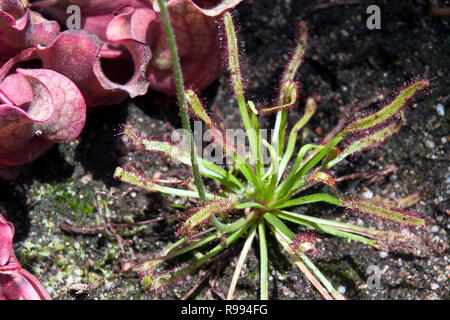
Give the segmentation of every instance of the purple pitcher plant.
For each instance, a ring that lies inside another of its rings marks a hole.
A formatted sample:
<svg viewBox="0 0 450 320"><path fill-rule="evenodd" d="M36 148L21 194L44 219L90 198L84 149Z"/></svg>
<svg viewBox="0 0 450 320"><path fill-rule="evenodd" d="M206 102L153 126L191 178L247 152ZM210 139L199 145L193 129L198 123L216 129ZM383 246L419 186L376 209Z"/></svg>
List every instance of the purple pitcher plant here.
<svg viewBox="0 0 450 320"><path fill-rule="evenodd" d="M5 219L0 213L0 300L50 300L51 297L40 283L34 276L24 269L21 266L14 254L12 241L14 234L14 227L12 223L5 220Z"/></svg>
<svg viewBox="0 0 450 320"><path fill-rule="evenodd" d="M44 153L55 143L72 141L77 138L84 126L87 107L114 105L130 97L145 95L150 88L171 95L176 94L172 73L172 64L162 25L159 8L153 0L120 0L116 1L96 0L47 0L30 3L26 0L0 0L0 103L0 178L13 179L17 177L23 164L31 162ZM181 62L186 82L200 89L207 87L219 76L224 64L220 48L220 42L216 18L243 0L206 1L172 0L167 3L171 19L174 25ZM68 17L67 8L76 4L81 10L81 30L65 30Z"/></svg>

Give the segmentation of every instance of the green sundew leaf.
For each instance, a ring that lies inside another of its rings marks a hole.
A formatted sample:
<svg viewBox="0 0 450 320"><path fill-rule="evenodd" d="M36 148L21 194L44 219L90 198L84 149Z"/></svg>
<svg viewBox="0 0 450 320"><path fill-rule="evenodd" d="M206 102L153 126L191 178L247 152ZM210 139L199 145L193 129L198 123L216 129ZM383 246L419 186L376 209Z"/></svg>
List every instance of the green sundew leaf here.
<svg viewBox="0 0 450 320"><path fill-rule="evenodd" d="M337 229L366 236L371 238L378 237L381 231L376 230L347 223L340 222L321 218L314 217L298 213L281 210L281 211L276 212L276 215L281 218L289 220L288 216L301 220L306 221L310 223L318 224L327 226ZM339 199L336 200L340 201Z"/></svg>
<svg viewBox="0 0 450 320"><path fill-rule="evenodd" d="M256 224L254 224L249 231L249 233L240 254L239 259L236 265L232 280L230 285L229 288L227 296L227 300L231 300L233 297L234 291L243 267L248 253L251 247L251 245L256 234Z"/></svg>
<svg viewBox="0 0 450 320"><path fill-rule="evenodd" d="M382 142L392 135L398 132L404 123L403 119L401 118L383 129L379 130L351 143L349 146L344 149L338 157L330 161L326 164L326 168L330 168L338 163L350 155L364 150Z"/></svg>
<svg viewBox="0 0 450 320"><path fill-rule="evenodd" d="M278 95L278 100L279 104L284 105L289 104L289 99L293 97L288 95L290 90L286 90L284 89L289 88L294 80L296 72L302 63L304 57L307 39L307 30L305 22L300 22L299 26L300 28L300 33L298 42L296 47L291 55L291 58L280 80L280 89ZM277 113L272 141L274 147L279 155L283 154L285 134L287 119L287 107L278 111ZM296 88L296 95L295 99L298 99L298 88ZM296 103L294 102L292 106Z"/></svg>
<svg viewBox="0 0 450 320"><path fill-rule="evenodd" d="M251 119L252 125L254 129L256 138L256 154L253 154L254 159L255 157L256 163L256 173L258 178L261 179L264 174L264 165L262 159L263 157L262 152L261 135L260 126L258 118L258 112L253 102L252 101L248 101L248 105L251 111ZM250 135L248 139L251 139Z"/></svg>
<svg viewBox="0 0 450 320"><path fill-rule="evenodd" d="M343 134L342 132L337 135L329 142L324 146L299 168L295 175L294 174L293 180L298 182L294 182L293 190L290 191L290 193L295 192L299 188L301 188L303 184L302 177L308 172L320 161L327 155L329 151L337 145L343 138Z"/></svg>
<svg viewBox="0 0 450 320"><path fill-rule="evenodd" d="M299 32L300 32L297 45L293 52L290 60L281 79L281 83L285 83L285 82L293 80L298 69L303 62L305 53L308 35L308 31L306 23L302 20L299 24Z"/></svg>
<svg viewBox="0 0 450 320"><path fill-rule="evenodd" d="M208 128L210 128L214 127L214 124L211 118L206 111L205 107L203 105L194 90L190 89L186 89L188 90L185 90L185 95L189 105L190 106L189 111L193 116L197 117L205 123Z"/></svg>
<svg viewBox="0 0 450 320"><path fill-rule="evenodd" d="M264 219L257 222L258 224L259 245L260 249L260 296L261 300L268 300L268 257L267 242Z"/></svg>
<svg viewBox="0 0 450 320"><path fill-rule="evenodd" d="M236 97L240 97L244 95L240 65L239 60L239 53L238 42L236 32L234 27L233 18L229 12L225 12L224 17L224 21L227 38L228 58L228 66L230 70L231 76L231 80L232 84Z"/></svg>
<svg viewBox="0 0 450 320"><path fill-rule="evenodd" d="M296 160L289 173L287 178L283 181L279 187L278 196L283 198L287 193L292 191L292 188L295 183L301 180L302 176L297 176L297 173L300 166L304 157L309 150L314 149L320 150L323 149L323 146L315 145L311 144L307 144L302 147L297 155Z"/></svg>
<svg viewBox="0 0 450 320"><path fill-rule="evenodd" d="M303 116L292 128L290 133L287 147L280 164L278 175L278 180L280 180L291 158L295 148L298 132L303 128L313 115L317 109L317 105L313 97L308 97L306 103L305 108L305 112Z"/></svg>
<svg viewBox="0 0 450 320"><path fill-rule="evenodd" d="M340 206L342 206L342 204L341 200L337 198L327 194L314 194L305 196L297 198L296 198L286 201L282 201L276 202L272 205L270 206L270 210L280 209L283 208L296 206L301 205L317 202L326 202Z"/></svg>
<svg viewBox="0 0 450 320"><path fill-rule="evenodd" d="M325 297L329 299L332 297L336 299L345 299L332 285L329 281L312 262L305 254L299 254L293 251L291 245L293 239L295 235L292 231L287 228L284 223L275 216L267 212L263 217L269 222L269 226L274 233L277 239L282 245L289 255L297 260L295 263L312 283ZM302 263L298 265L299 259L301 259ZM317 280L318 278L324 287ZM327 290L331 295L331 296L326 292ZM306 264L308 268L304 268Z"/></svg>
<svg viewBox="0 0 450 320"><path fill-rule="evenodd" d="M187 235L191 233L210 219L214 215L228 212L236 205L237 201L236 197L231 197L227 199L214 200L196 209L192 215L184 222L177 233L181 235Z"/></svg>
<svg viewBox="0 0 450 320"><path fill-rule="evenodd" d="M253 102L251 101L249 101L247 102L250 109L254 115L258 115L258 112Z"/></svg>
<svg viewBox="0 0 450 320"><path fill-rule="evenodd" d="M264 210L265 208L265 207L258 203L254 202L244 202L246 203L241 203L234 206L234 209L241 209L252 208L256 208Z"/></svg>
<svg viewBox="0 0 450 320"><path fill-rule="evenodd" d="M263 196L266 201L273 198L277 183L278 179L278 175L279 163L281 159L278 156L274 148L264 139L261 140L264 145L269 151L271 158L271 163L270 167L265 175L262 180L264 180L268 177L270 176L269 183L269 184L264 187L263 192Z"/></svg>
<svg viewBox="0 0 450 320"><path fill-rule="evenodd" d="M393 100L377 112L366 117L360 120L354 122L344 129L345 132L350 133L372 128L379 125L393 117L396 114L405 106L408 100L414 96L419 92L423 90L429 86L429 82L426 80L416 80L408 86L402 90L400 92Z"/></svg>
<svg viewBox="0 0 450 320"><path fill-rule="evenodd" d="M191 114L199 119L204 122L210 131L214 142L219 145L225 150L227 154L232 155L236 154L237 150L233 147L225 143L222 132L218 129L216 127L212 119L208 114L194 90L189 89L185 91L186 97L190 107L189 110Z"/></svg>
<svg viewBox="0 0 450 320"><path fill-rule="evenodd" d="M142 282L145 289L154 290L165 285L170 282L182 277L188 273L198 268L205 263L214 256L230 245L245 233L254 223L254 221L251 221L226 238L225 242L220 244L216 246L207 253L201 258L193 262L185 267L172 272L157 276L151 274L145 277Z"/></svg>
<svg viewBox="0 0 450 320"><path fill-rule="evenodd" d="M280 105L271 107L263 108L260 109L260 112L264 114L265 113L269 113L277 111L285 110L289 110L293 108L295 105L297 101L298 97L298 84L294 81L286 81L283 85L282 90L283 92L282 97L283 95L283 100L279 101Z"/></svg>
<svg viewBox="0 0 450 320"><path fill-rule="evenodd" d="M136 186L149 191L155 192L159 192L167 194L175 195L183 197L188 197L199 198L199 195L197 191L193 191L187 190L168 187L157 184L148 179L133 173L126 171L119 166L114 173L114 178L123 182L129 183ZM210 199L214 199L215 195L208 193L207 196Z"/></svg>
<svg viewBox="0 0 450 320"><path fill-rule="evenodd" d="M210 221L213 227L223 234L233 232L241 228L249 222L253 220L257 217L257 212L253 211L250 211L250 213L229 224L225 224L219 221L216 216L212 216Z"/></svg>
<svg viewBox="0 0 450 320"><path fill-rule="evenodd" d="M283 222L271 213L267 212L263 214L263 216L265 220L266 220L272 225L280 232L290 241L294 238L295 234L295 233L290 230Z"/></svg>
<svg viewBox="0 0 450 320"><path fill-rule="evenodd" d="M340 154L340 151L338 147L335 147L331 149L326 156L322 161L321 168L324 169L328 168L328 164L332 161L336 159L337 159Z"/></svg>
<svg viewBox="0 0 450 320"><path fill-rule="evenodd" d="M220 233L216 231L216 233L208 235L204 237L199 240L189 244L181 248L182 249L174 250L186 242L187 237L180 238L176 243L172 243L161 251L159 257L148 260L133 267L133 271L140 273L149 273L149 271L155 270L159 265L168 260L176 257L183 254L196 249L210 242L215 241L219 238Z"/></svg>
<svg viewBox="0 0 450 320"><path fill-rule="evenodd" d="M423 226L427 224L427 220L414 213L413 212L403 208L393 207L386 203L378 201L371 200L363 198L350 197L348 198L341 199L344 207L350 212L366 214L370 216L374 217L381 221L386 220L405 225L410 226Z"/></svg>
<svg viewBox="0 0 450 320"><path fill-rule="evenodd" d="M191 166L191 158L189 153L167 142L142 138L137 133L131 126L126 126L123 130L124 137L125 137L138 148L151 152L157 152L162 153L186 165ZM231 189L235 190L237 185L238 188L242 188L245 186L235 176L215 164L212 163L201 158L197 158L201 174L219 181Z"/></svg>
<svg viewBox="0 0 450 320"><path fill-rule="evenodd" d="M369 239L360 235L345 231L343 231L340 229L332 227L326 225L300 218L290 214L282 213L274 213L278 218L292 222L309 227L337 236L357 241L376 247L375 239Z"/></svg>
<svg viewBox="0 0 450 320"><path fill-rule="evenodd" d="M234 27L232 15L228 12L225 12L223 16L227 39L228 67L230 72L232 85L239 107L242 119L249 141L252 154L257 158L258 152L257 145L258 141L257 136L248 112L247 104L245 100L242 81L242 76L240 68L238 48L239 49L236 31ZM241 166L240 169L243 174L246 175L247 180L250 180L254 178L251 172L243 172L248 170L245 166ZM257 181L252 181L254 185L258 186Z"/></svg>
<svg viewBox="0 0 450 320"><path fill-rule="evenodd" d="M266 179L269 175L273 175L277 174L278 170L279 162L278 154L277 156L275 149L264 139L262 139L262 141L263 145L267 148L270 154L271 158L271 165L266 175L263 179Z"/></svg>
<svg viewBox="0 0 450 320"><path fill-rule="evenodd" d="M395 199L395 201L400 208L409 208L413 206L420 201L423 196L423 190L409 195L405 197Z"/></svg>

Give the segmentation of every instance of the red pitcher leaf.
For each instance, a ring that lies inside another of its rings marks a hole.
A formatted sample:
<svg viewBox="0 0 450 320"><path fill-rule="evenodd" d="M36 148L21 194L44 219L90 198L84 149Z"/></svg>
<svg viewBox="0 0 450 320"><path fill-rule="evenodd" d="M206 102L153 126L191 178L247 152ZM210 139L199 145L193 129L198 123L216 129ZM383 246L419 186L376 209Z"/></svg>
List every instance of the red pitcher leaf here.
<svg viewBox="0 0 450 320"><path fill-rule="evenodd" d="M201 90L211 84L220 74L224 65L221 52L218 26L215 22L216 18L225 11L239 4L243 0L225 1L203 1L181 0L170 0L167 5L175 35L185 84L192 85ZM171 68L172 64L161 17L158 13L158 18L152 21L148 27L147 39L154 56L151 64L149 76L150 88L168 94L175 94L176 90Z"/></svg>
<svg viewBox="0 0 450 320"><path fill-rule="evenodd" d="M12 241L14 234L14 227L12 223L6 221L0 213L0 300L49 300L51 298L44 288L35 277L21 267L14 254L13 249Z"/></svg>
<svg viewBox="0 0 450 320"><path fill-rule="evenodd" d="M50 21L44 18L41 14L37 12L32 11L30 12L31 24L31 28L30 33L27 37L30 45L36 46L37 45L43 45L45 46L50 44L54 39L60 31L60 27L56 21Z"/></svg>
<svg viewBox="0 0 450 320"><path fill-rule="evenodd" d="M118 39L125 39L123 38L133 39L145 43L147 39L147 30L150 23L158 17L157 13L147 8L140 8L126 7L117 11L115 16L109 23L106 33L107 40L114 41Z"/></svg>
<svg viewBox="0 0 450 320"><path fill-rule="evenodd" d="M31 274L27 271L23 269L19 269L19 271L11 273L3 274L0 270L0 300L51 300L50 296L40 282Z"/></svg>
<svg viewBox="0 0 450 320"><path fill-rule="evenodd" d="M92 0L88 1L84 0L44 0L31 3L31 7L39 10L49 17L56 20L62 25L66 27L68 26L66 25L71 13L67 13L67 8L72 5L76 5L80 8L81 18L81 29L94 33L101 39L106 41L106 30L109 23L114 17L114 12L118 9L127 6L135 8L146 7L151 6L150 0Z"/></svg>
<svg viewBox="0 0 450 320"><path fill-rule="evenodd" d="M4 79L10 74L11 74L18 63L27 61L32 60L38 58L37 52L36 48L29 48L22 51L15 56L9 59L1 65L0 72L0 82Z"/></svg>
<svg viewBox="0 0 450 320"><path fill-rule="evenodd" d="M29 78L39 80L49 91L53 101L54 111L50 119L44 123L35 126L37 130L42 130L42 138L56 142L69 142L78 137L85 123L86 115L86 105L83 97L80 91L74 83L66 77L52 70L38 69L33 69L27 70L18 68L17 72Z"/></svg>
<svg viewBox="0 0 450 320"><path fill-rule="evenodd" d="M21 1L17 0L0 0L0 30L2 30L0 34L0 60L10 58L14 56L24 49L34 46L38 44L43 45L47 45L53 41L60 29L58 23L54 21L48 21L39 14L25 9Z"/></svg>
<svg viewBox="0 0 450 320"><path fill-rule="evenodd" d="M4 92L6 96L11 97L13 102L25 102L32 97L30 102L18 106L7 104L0 105L0 164L7 165L18 165L31 162L42 154L56 142L68 142L76 138L84 126L86 115L86 108L84 100L78 88L67 78L51 70L42 69L26 70L17 68L17 73L8 76L0 84L0 90ZM22 96L17 94L17 87L23 90Z"/></svg>
<svg viewBox="0 0 450 320"><path fill-rule="evenodd" d="M0 267L5 265L8 263L13 247L12 241L14 233L14 227L12 223L11 222L7 222L1 214L0 215Z"/></svg>
<svg viewBox="0 0 450 320"><path fill-rule="evenodd" d="M104 104L110 102L113 104L126 98L126 93L120 92L114 95L103 88L94 73L93 68L94 64L98 63L98 57L102 44L101 40L93 34L83 31L70 30L59 34L55 40L50 46L42 48L38 48L38 52L43 64L44 68L51 69L66 76L74 82L82 92L88 106L95 106Z"/></svg>
<svg viewBox="0 0 450 320"><path fill-rule="evenodd" d="M175 94L175 85L172 76L171 61L160 14L155 1L123 0L117 1L97 0L91 1L73 0L48 0L34 3L31 5L38 8L47 15L57 20L64 25L68 17L66 10L69 5L78 5L81 10L81 28L94 33L104 41L112 41L116 36L132 35L132 39L147 43L154 54L147 77L150 82L150 88L159 91L169 94ZM225 11L239 4L243 0L218 0L214 1L170 0L167 6L172 21L181 61L184 78L186 83L195 85L198 89L203 89L214 81L219 76L223 66L217 25L214 20ZM109 47L109 51L102 50L102 56L113 53ZM125 7L131 7L124 10L120 10Z"/></svg>
<svg viewBox="0 0 450 320"><path fill-rule="evenodd" d="M151 57L149 50L146 46L133 40L121 40L121 44L128 49L134 61L135 70L130 72L128 70L133 68L133 62L125 57L124 59L117 59L113 62L117 63L113 70L116 75L117 79L127 78L130 73L132 74L131 78L124 84L116 83L106 75L113 74L106 63L99 56L103 43L96 35L82 30L69 30L60 34L50 46L38 48L39 55L42 60L44 68L52 69L64 75L73 81L81 90L88 106L111 105L116 104L125 99L129 95L132 97L145 94L147 90L148 83L144 76L144 72ZM105 70L103 67L104 63L106 66Z"/></svg>
<svg viewBox="0 0 450 320"><path fill-rule="evenodd" d="M51 117L54 111L53 100L49 91L41 82L30 79L18 74L14 74L7 77L0 85L0 91L14 103L18 101L27 103L19 107L15 105L7 104L0 105L0 163L12 165L24 163L29 159L34 157L35 148L29 148L30 140L33 140L35 136L35 130L34 125L48 121ZM17 94L17 88L24 90L22 95ZM24 149L22 153L17 151Z"/></svg>
<svg viewBox="0 0 450 320"><path fill-rule="evenodd" d="M93 67L93 71L103 88L112 92L122 91L127 93L132 98L146 94L149 87L149 82L146 77L146 73L151 57L151 52L148 46L132 39L122 39L116 41L127 49L131 56L132 60L128 59L125 53L123 58L119 58L114 61L115 65L111 65L109 69L103 62L103 60L97 60ZM118 78L110 79L109 74L117 73L117 68L123 66L126 68L119 68L119 70L125 70L130 67L134 68L130 79L127 74L114 76Z"/></svg>

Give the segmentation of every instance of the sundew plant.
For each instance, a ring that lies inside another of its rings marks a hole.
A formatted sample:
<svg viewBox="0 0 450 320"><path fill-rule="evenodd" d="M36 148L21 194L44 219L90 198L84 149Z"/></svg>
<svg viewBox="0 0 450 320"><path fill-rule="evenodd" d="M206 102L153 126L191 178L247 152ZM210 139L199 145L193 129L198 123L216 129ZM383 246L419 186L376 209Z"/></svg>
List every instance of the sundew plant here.
<svg viewBox="0 0 450 320"><path fill-rule="evenodd" d="M269 258L268 253L268 237L271 232L291 262L300 269L318 291L327 299L344 299L314 263L314 256L320 254L316 248L317 239L322 235L327 234L360 242L384 251L399 251L426 254L432 251L425 239L412 233L413 229L426 226L426 219L392 201L373 201L357 195L347 196L338 191L330 170L348 156L375 146L398 131L404 122L404 109L408 101L430 86L426 79L415 79L397 91L393 98L377 111L358 119L353 119L326 144L299 143L297 137L318 108L313 97L307 97L303 115L291 129L286 141L288 111L297 104L301 88L295 77L304 57L307 39L307 29L304 23L299 23L299 37L295 48L280 80L274 105L255 107L255 103L246 100L239 58L239 45L231 13L226 12L223 17L223 25L226 41L227 62L231 78L231 83L249 143L249 156L242 155L224 139L193 89L185 89L177 55L175 42L163 0L159 0L168 41L171 51L178 92L178 101L184 128L189 131L190 152L167 142L144 138L130 126L123 126L123 137L138 149L162 154L193 168L195 184L184 188L154 182L138 173L120 168L116 169L115 178L149 191L201 200L201 204L179 215L181 220L177 233L179 240L166 248L156 257L139 265L136 270L143 274L142 285L149 290L157 290L215 260L228 246L241 244L242 248L227 295L231 299L253 241L258 241L260 260L260 299L268 299ZM188 112L194 117L201 120L213 134L214 142L220 145L226 155L234 160L234 165L228 169L196 156L195 149L189 123ZM316 203L323 202L341 207L357 216L370 218L383 226L380 230L316 217L294 212L295 207ZM261 134L259 117L272 112L277 112L271 143L265 140ZM157 272L164 262L191 253L191 260L169 272ZM221 184L220 192L214 193L205 189L202 179L213 179ZM320 183L329 186L329 193L314 193L311 187ZM270 156L270 162L267 166L263 160L263 154L266 150Z"/></svg>

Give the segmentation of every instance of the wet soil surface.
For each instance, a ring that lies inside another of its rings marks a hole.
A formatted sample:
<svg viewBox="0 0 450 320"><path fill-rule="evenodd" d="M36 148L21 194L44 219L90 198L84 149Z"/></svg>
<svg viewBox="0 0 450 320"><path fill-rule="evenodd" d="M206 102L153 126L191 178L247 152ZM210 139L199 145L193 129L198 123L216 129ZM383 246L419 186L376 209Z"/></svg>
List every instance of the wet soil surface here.
<svg viewBox="0 0 450 320"><path fill-rule="evenodd" d="M237 8L236 16L240 22L240 37L243 43L242 64L246 76L247 96L256 101L272 98L291 49L295 45L296 24L302 17L308 24L310 36L306 58L298 77L302 85L302 97L297 108L290 112L289 123L294 124L302 114L306 97L313 95L318 99L318 111L308 125L310 132L307 141L319 143L341 118L371 98L366 110L375 109L390 97L390 93L415 77L432 79L432 90L414 101L406 111L407 122L400 132L376 149L347 160L334 171L335 177L390 168L387 174L378 174L375 179L353 178L337 183L341 193L359 193L371 197L399 198L421 191L421 200L413 207L431 221L428 236L445 250L438 257L417 257L407 254L384 253L358 243L321 235L320 254L314 261L348 299L448 299L450 271L448 241L450 222L449 192L450 168L448 148L450 103L450 29L448 17L429 17L417 5L408 5L409 1L378 1L382 17L380 30L371 30L366 27L368 1L247 0ZM121 142L117 134L124 123L133 125L137 130L152 136L168 138L174 129L181 127L174 100L151 91L147 96L125 102L120 105L90 110L86 126L81 136L69 145L57 145L35 162L25 167L21 176L14 182L0 181L0 205L5 207L16 228L15 251L24 267L36 275L55 299L177 299L184 296L198 279L198 273L190 275L180 284L174 284L158 294L144 292L137 275L124 272L127 260L154 253L176 240L176 219L172 218L141 225L136 222L174 214L185 201L135 189L120 197L129 187L112 179L113 172L118 165L141 170L145 176L175 177L187 181L193 180L189 170L157 155L138 152ZM287 261L273 239L270 239L270 296L274 299L318 299L322 298L301 273ZM222 260L201 271L210 273L190 298L219 298L226 294L239 253L238 246L227 251ZM203 93L218 121L228 128L242 128L238 109L228 84L228 74L224 75ZM234 296L239 299L258 298L258 249L253 247ZM124 252L113 233L102 230L102 218L94 202L95 193L100 191L112 194L119 199L102 197L110 206L105 218L115 224L129 224L127 228L114 228L124 240ZM308 214L363 224L371 224L330 205L307 206ZM369 265L381 269L380 287L371 289L367 284ZM266 116L264 126L268 128L274 124L274 116ZM437 1L441 7L450 6L450 1Z"/></svg>

